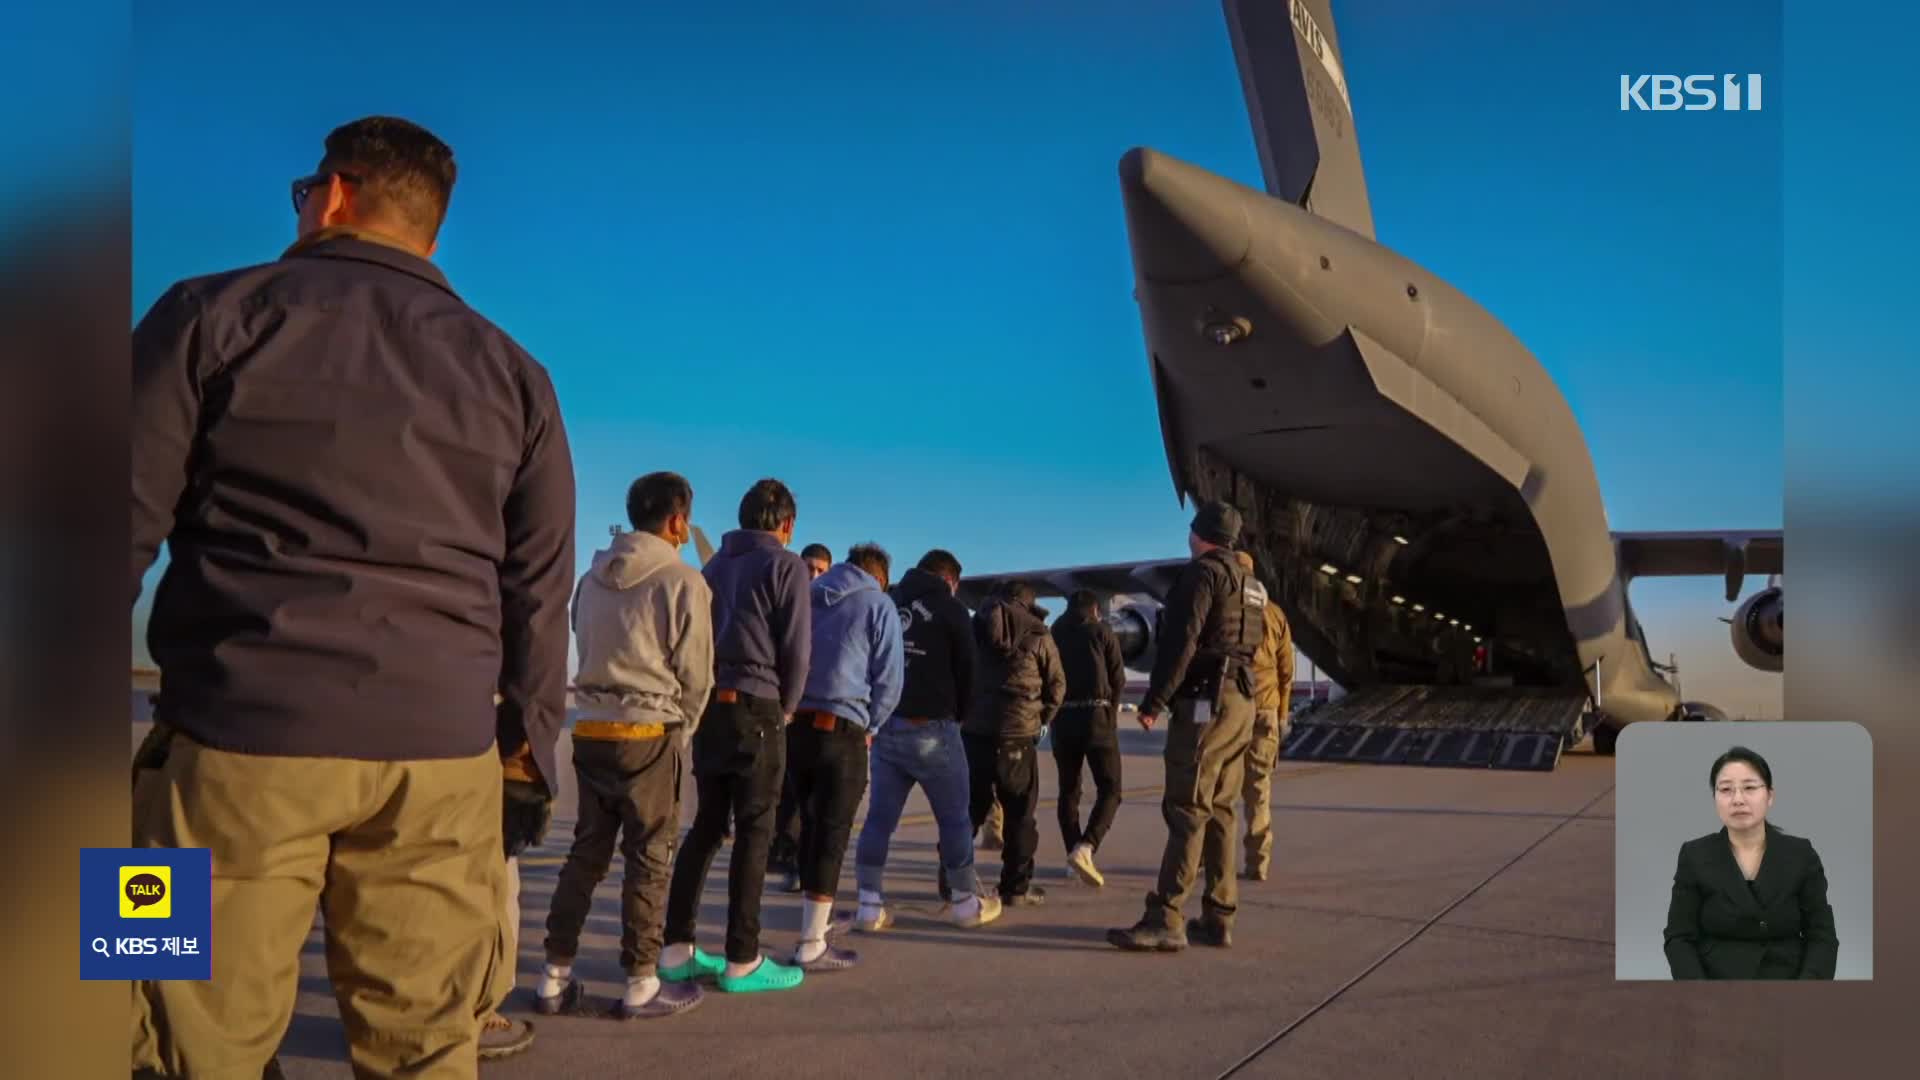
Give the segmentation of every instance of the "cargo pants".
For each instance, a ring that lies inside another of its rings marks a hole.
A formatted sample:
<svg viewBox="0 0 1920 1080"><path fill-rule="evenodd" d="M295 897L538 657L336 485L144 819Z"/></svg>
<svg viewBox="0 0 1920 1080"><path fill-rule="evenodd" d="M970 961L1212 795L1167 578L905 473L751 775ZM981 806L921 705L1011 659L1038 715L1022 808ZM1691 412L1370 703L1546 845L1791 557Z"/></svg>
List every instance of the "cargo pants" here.
<svg viewBox="0 0 1920 1080"><path fill-rule="evenodd" d="M470 758L395 762L267 756L219 751L175 733L162 766L140 773L134 791L132 847L208 847L212 853L211 980L132 983L132 1067L159 1075L256 1080L274 1056L291 1021L299 988L301 955L318 907L324 915L327 966L356 1075L476 1078L480 1004L511 986L512 957L503 955L502 915L508 886L501 834L502 764L494 747Z"/></svg>
<svg viewBox="0 0 1920 1080"><path fill-rule="evenodd" d="M1230 928L1237 906L1235 807L1241 798L1246 759L1253 732L1254 702L1230 680L1221 690L1219 708L1203 723L1197 723L1196 701L1177 698L1172 706L1164 754L1166 779L1162 805L1168 837L1156 889L1147 896L1146 918L1164 929L1184 928L1182 910L1194 890L1197 876L1204 870L1201 917L1210 924Z"/></svg>
<svg viewBox="0 0 1920 1080"><path fill-rule="evenodd" d="M1272 847L1271 812L1272 775L1285 732L1280 713L1276 710L1258 709L1255 713L1253 732L1247 754L1243 790L1246 813L1245 864L1249 872L1264 876L1270 868Z"/></svg>

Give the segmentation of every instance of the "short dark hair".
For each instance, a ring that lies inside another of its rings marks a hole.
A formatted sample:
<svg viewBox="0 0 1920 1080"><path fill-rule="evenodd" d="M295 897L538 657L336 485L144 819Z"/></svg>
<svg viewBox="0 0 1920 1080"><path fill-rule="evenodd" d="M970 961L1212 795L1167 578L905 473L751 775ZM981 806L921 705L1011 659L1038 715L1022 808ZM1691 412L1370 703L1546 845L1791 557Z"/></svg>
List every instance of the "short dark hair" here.
<svg viewBox="0 0 1920 1080"><path fill-rule="evenodd" d="M830 549L823 544L813 543L806 546L801 553L803 560L821 559L831 563L832 557Z"/></svg>
<svg viewBox="0 0 1920 1080"><path fill-rule="evenodd" d="M432 243L444 221L457 174L453 153L447 144L422 127L407 120L385 116L371 116L337 127L326 137L322 170L352 173L359 183L356 197L369 216L391 221Z"/></svg>
<svg viewBox="0 0 1920 1080"><path fill-rule="evenodd" d="M957 581L963 574L962 565L953 554L943 549L933 549L925 553L916 568L929 573L951 577Z"/></svg>
<svg viewBox="0 0 1920 1080"><path fill-rule="evenodd" d="M741 529L773 532L797 517L797 506L791 491L780 480L767 478L758 481L746 492L740 503L738 521Z"/></svg>
<svg viewBox="0 0 1920 1080"><path fill-rule="evenodd" d="M1766 788L1771 790L1773 786L1770 768L1764 758L1752 750L1742 746L1734 746L1715 760L1710 775L1710 788L1716 787L1719 774L1726 765L1733 762L1742 762L1752 767L1760 776Z"/></svg>
<svg viewBox="0 0 1920 1080"><path fill-rule="evenodd" d="M662 471L645 475L632 482L627 497L627 513L631 524L637 530L656 533L673 514L690 514L693 497L692 489L688 481L677 473Z"/></svg>
<svg viewBox="0 0 1920 1080"><path fill-rule="evenodd" d="M1022 605L1030 607L1035 604L1037 597L1037 589L1028 582L1015 580L1008 582L1004 595L1006 599Z"/></svg>
<svg viewBox="0 0 1920 1080"><path fill-rule="evenodd" d="M1085 589L1075 590L1069 599L1069 609L1076 611L1091 611L1097 614L1100 604L1099 596L1091 590Z"/></svg>
<svg viewBox="0 0 1920 1080"><path fill-rule="evenodd" d="M846 562L861 568L876 577L890 577L890 556L879 544L869 542L855 545L849 549Z"/></svg>

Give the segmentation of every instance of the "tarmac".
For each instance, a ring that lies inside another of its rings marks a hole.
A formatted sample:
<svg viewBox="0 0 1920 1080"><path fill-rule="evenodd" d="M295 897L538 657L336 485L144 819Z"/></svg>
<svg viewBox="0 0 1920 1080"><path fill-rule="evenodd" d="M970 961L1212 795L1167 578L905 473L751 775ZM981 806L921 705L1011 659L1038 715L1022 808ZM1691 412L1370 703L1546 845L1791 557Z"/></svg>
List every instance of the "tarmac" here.
<svg viewBox="0 0 1920 1080"><path fill-rule="evenodd" d="M677 1017L646 1022L531 1014L550 895L573 832L574 795L567 776L546 843L523 857L519 985L504 1011L534 1022L537 1040L524 1053L482 1064L484 1077L614 1076L943 1077L1376 1077L1749 1076L1755 1062L1774 1059L1781 1035L1740 1022L1765 1005L1764 988L1728 984L1703 995L1669 985L1613 981L1613 760L1574 747L1552 773L1284 762L1275 770L1273 875L1265 883L1242 882L1231 949L1192 946L1180 954L1126 954L1105 943L1105 931L1137 920L1163 851L1161 734L1140 732L1123 714L1124 802L1097 859L1107 884L1098 890L1069 877L1054 811L1057 783L1044 751L1038 882L1049 892L1043 907L1012 909L986 928L962 931L937 920L935 824L917 790L892 846L887 885L897 925L876 935L847 933L838 942L860 952L858 969L810 977L796 991L730 996L709 987L704 1002ZM317 923L304 952L297 1008L279 1056L288 1078L351 1077ZM598 890L575 969L598 1007L619 995L619 856ZM777 957L794 947L800 897L768 890L763 903L763 948ZM724 928L728 846L714 863L701 916L701 945L718 952ZM851 839L835 917L850 918L855 903ZM977 865L987 883L999 874L998 852L978 852ZM1091 778L1083 784L1083 813L1091 806Z"/></svg>

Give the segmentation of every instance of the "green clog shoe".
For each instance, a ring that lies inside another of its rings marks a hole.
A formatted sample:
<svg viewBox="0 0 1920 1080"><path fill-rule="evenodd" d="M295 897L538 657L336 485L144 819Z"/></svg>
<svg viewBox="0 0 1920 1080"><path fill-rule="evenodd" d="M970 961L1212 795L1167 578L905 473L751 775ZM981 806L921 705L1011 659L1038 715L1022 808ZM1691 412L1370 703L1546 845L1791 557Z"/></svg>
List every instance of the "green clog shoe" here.
<svg viewBox="0 0 1920 1080"><path fill-rule="evenodd" d="M722 973L717 980L718 989L730 993L744 993L793 989L801 984L804 978L804 972L797 968L781 964L768 957L763 957L758 966L749 974L732 979Z"/></svg>
<svg viewBox="0 0 1920 1080"><path fill-rule="evenodd" d="M701 978L718 976L725 971L726 963L723 957L706 953L696 946L691 959L685 964L675 967L659 967L658 972L659 978L664 982L684 982L693 981Z"/></svg>

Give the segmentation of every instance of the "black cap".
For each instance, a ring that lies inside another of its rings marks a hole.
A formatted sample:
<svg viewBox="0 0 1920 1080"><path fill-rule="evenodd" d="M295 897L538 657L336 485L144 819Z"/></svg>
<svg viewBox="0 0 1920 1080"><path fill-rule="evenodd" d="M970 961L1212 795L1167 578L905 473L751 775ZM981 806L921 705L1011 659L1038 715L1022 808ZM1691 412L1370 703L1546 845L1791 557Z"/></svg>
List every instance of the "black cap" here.
<svg viewBox="0 0 1920 1080"><path fill-rule="evenodd" d="M1217 546L1230 547L1238 541L1242 522L1239 512L1229 504L1217 500L1206 503L1200 507L1191 525L1192 532L1202 540Z"/></svg>

